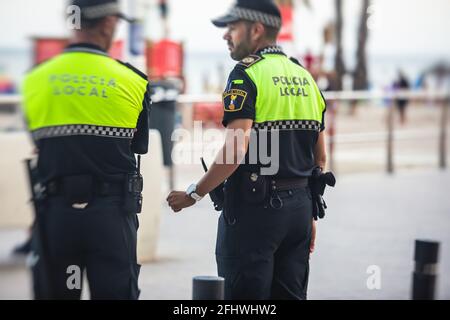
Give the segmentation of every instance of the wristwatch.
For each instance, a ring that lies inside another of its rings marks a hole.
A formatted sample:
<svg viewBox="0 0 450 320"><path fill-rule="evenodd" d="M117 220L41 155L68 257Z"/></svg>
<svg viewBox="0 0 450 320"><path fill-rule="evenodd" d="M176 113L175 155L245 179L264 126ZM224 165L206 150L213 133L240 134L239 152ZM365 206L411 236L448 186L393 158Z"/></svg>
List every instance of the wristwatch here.
<svg viewBox="0 0 450 320"><path fill-rule="evenodd" d="M196 192L197 188L197 185L195 184L191 184L186 191L186 194L196 201L196 202L200 201L203 197L199 196Z"/></svg>

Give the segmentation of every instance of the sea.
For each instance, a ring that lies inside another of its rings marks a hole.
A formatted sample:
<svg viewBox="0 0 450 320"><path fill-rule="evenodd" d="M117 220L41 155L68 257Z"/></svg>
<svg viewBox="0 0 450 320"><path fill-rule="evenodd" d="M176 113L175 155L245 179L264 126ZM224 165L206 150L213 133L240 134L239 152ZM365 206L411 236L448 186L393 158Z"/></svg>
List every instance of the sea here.
<svg viewBox="0 0 450 320"><path fill-rule="evenodd" d="M236 63L229 56L226 50L222 52L185 52L184 71L186 83L186 93L195 94L200 94L210 92L220 92L224 88L228 74ZM402 70L407 76L413 86L417 84L422 74L427 70L439 63L443 63L450 64L450 57L439 55L421 55L411 53L404 55L368 55L368 67L370 87L374 89L380 88L384 88L393 82L399 70ZM21 82L25 73L33 67L33 54L32 50L25 48L0 48L0 76L10 78L14 83L19 92ZM345 59L348 67L354 65L354 57L349 55Z"/></svg>

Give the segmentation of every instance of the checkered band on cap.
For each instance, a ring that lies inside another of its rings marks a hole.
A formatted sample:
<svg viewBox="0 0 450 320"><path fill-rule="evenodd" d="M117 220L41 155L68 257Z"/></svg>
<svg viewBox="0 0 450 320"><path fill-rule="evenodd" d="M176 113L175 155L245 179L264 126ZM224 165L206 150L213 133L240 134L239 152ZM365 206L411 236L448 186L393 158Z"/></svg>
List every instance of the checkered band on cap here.
<svg viewBox="0 0 450 320"><path fill-rule="evenodd" d="M254 123L253 128L259 130L303 130L320 131L321 126L320 122L312 120L283 120L281 121L271 121L260 123Z"/></svg>
<svg viewBox="0 0 450 320"><path fill-rule="evenodd" d="M277 28L281 28L282 22L280 18L276 16L268 14L258 11L250 9L239 7L234 7L230 9L229 14L240 18L241 19L257 22L261 22L263 24L268 26Z"/></svg>
<svg viewBox="0 0 450 320"><path fill-rule="evenodd" d="M95 19L105 17L110 15L114 15L120 13L120 7L118 3L105 3L107 4L103 4L95 6L84 8L82 10L82 14L84 18L91 19Z"/></svg>
<svg viewBox="0 0 450 320"><path fill-rule="evenodd" d="M85 135L90 136L97 136L115 138L133 139L135 129L127 128L110 127L90 125L64 125L62 126L55 126L38 129L32 132L33 139L37 141L41 139L48 138L70 136L81 136Z"/></svg>

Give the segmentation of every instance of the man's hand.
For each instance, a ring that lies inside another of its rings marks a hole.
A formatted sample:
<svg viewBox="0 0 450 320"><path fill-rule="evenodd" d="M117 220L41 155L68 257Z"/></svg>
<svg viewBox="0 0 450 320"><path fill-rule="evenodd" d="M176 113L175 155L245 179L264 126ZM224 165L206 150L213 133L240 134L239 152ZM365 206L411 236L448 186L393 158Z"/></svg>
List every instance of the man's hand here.
<svg viewBox="0 0 450 320"><path fill-rule="evenodd" d="M195 200L193 199L183 191L172 191L166 199L169 205L172 209L174 212L178 212L185 208L189 207L195 204Z"/></svg>
<svg viewBox="0 0 450 320"><path fill-rule="evenodd" d="M316 222L313 218L312 225L312 230L310 246L310 254L312 254L313 253L315 248L316 232Z"/></svg>

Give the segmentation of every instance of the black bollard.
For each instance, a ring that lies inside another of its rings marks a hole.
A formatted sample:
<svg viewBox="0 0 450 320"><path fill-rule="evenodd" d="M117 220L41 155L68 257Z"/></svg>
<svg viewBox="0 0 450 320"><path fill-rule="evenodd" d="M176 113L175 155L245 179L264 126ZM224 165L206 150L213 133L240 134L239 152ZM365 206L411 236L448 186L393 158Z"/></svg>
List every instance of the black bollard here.
<svg viewBox="0 0 450 320"><path fill-rule="evenodd" d="M210 276L198 276L193 278L193 300L224 300L224 278L220 277Z"/></svg>
<svg viewBox="0 0 450 320"><path fill-rule="evenodd" d="M439 246L439 242L431 241L415 240L415 252L414 256L415 264L415 269L413 275L412 300L435 300L435 293L437 273Z"/></svg>

